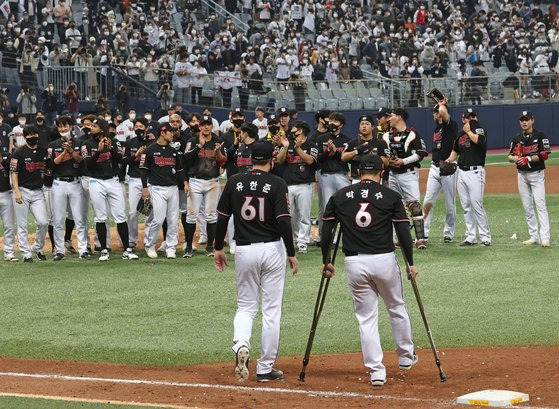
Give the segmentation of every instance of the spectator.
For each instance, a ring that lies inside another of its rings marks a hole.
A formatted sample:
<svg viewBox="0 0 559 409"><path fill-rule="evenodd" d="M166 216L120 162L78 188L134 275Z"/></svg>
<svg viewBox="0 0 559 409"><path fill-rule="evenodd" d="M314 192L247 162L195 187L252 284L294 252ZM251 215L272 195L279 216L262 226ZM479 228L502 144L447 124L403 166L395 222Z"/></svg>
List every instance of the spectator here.
<svg viewBox="0 0 559 409"><path fill-rule="evenodd" d="M53 126L55 120L58 113L58 99L59 97L55 90L54 83L49 83L47 87L43 90L42 95L42 105L41 109L43 113L44 119L44 123L48 126Z"/></svg>
<svg viewBox="0 0 559 409"><path fill-rule="evenodd" d="M69 26L69 20L71 17L71 8L66 4L65 0L59 0L57 5L53 8L52 12L57 29L59 38L61 43L65 43L66 37L66 31Z"/></svg>
<svg viewBox="0 0 559 409"><path fill-rule="evenodd" d="M162 112L166 112L172 106L172 102L174 99L175 92L174 91L169 83L165 83L161 85L161 86L156 96L160 101L160 107Z"/></svg>
<svg viewBox="0 0 559 409"><path fill-rule="evenodd" d="M16 98L16 102L18 103L19 107L19 113L25 115L26 121L28 123L33 123L35 115L37 111L36 104L37 99L30 87L25 84Z"/></svg>
<svg viewBox="0 0 559 409"><path fill-rule="evenodd" d="M115 97L117 104L117 108L119 112L128 112L130 104L130 95L128 94L127 87L126 85L121 85L119 88L118 92L116 93Z"/></svg>
<svg viewBox="0 0 559 409"><path fill-rule="evenodd" d="M9 37L0 43L0 50L2 53L2 69L0 70L0 74L2 82L4 82L15 85L20 85L20 78L18 74L17 55L17 50L11 37Z"/></svg>
<svg viewBox="0 0 559 409"><path fill-rule="evenodd" d="M77 117L79 108L78 104L80 99L81 95L75 82L72 82L67 88L64 93L65 108L72 117L75 121Z"/></svg>
<svg viewBox="0 0 559 409"><path fill-rule="evenodd" d="M99 96L94 106L94 111L96 115L100 115L107 111L111 111L110 110L105 97L103 96Z"/></svg>

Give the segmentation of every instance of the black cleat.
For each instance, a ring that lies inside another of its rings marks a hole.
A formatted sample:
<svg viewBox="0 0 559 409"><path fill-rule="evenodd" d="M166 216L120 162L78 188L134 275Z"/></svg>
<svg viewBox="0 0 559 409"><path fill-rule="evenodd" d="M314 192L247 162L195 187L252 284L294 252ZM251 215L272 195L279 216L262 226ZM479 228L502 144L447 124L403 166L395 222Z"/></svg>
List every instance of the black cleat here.
<svg viewBox="0 0 559 409"><path fill-rule="evenodd" d="M33 258L29 257L24 257L23 262L26 263L33 263Z"/></svg>
<svg viewBox="0 0 559 409"><path fill-rule="evenodd" d="M284 376L282 371L273 369L272 368L271 372L264 374L257 374L256 377L258 382L266 382L276 380L283 379Z"/></svg>
<svg viewBox="0 0 559 409"><path fill-rule="evenodd" d="M57 253L53 258L54 261L60 261L64 259L65 257L66 256L62 253Z"/></svg>
<svg viewBox="0 0 559 409"><path fill-rule="evenodd" d="M464 241L460 243L461 248L462 247L473 246L477 243L473 243L466 240L464 240Z"/></svg>
<svg viewBox="0 0 559 409"><path fill-rule="evenodd" d="M44 253L42 252L37 252L37 258L41 261L46 261L47 259Z"/></svg>
<svg viewBox="0 0 559 409"><path fill-rule="evenodd" d="M443 243L450 243L452 242L452 238L448 237L445 236L443 241L445 242Z"/></svg>

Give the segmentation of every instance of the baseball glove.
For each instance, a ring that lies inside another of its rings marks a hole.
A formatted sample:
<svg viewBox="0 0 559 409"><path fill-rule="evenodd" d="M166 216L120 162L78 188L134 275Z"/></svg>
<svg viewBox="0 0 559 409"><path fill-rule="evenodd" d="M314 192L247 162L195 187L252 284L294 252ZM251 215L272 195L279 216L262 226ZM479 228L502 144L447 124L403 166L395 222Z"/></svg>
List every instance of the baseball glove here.
<svg viewBox="0 0 559 409"><path fill-rule="evenodd" d="M457 169L457 167L456 163L452 162L447 162L441 161L440 164L440 176L449 176L455 173Z"/></svg>
<svg viewBox="0 0 559 409"><path fill-rule="evenodd" d="M147 199L140 199L137 206L137 211L142 214L146 216L150 215L153 209L151 198L148 197Z"/></svg>

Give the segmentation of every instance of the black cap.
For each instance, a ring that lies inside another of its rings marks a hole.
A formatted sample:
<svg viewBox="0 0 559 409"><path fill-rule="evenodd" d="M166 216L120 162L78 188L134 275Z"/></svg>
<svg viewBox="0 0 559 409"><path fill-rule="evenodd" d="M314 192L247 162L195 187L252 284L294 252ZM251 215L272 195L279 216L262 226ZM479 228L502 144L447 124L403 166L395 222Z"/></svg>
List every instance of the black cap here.
<svg viewBox="0 0 559 409"><path fill-rule="evenodd" d="M377 118L379 118L390 115L392 111L389 108L381 107L378 111L376 115L377 115Z"/></svg>
<svg viewBox="0 0 559 409"><path fill-rule="evenodd" d="M236 108L232 110L231 117L236 116L234 115L238 115L245 116L245 115L242 109L240 108Z"/></svg>
<svg viewBox="0 0 559 409"><path fill-rule="evenodd" d="M109 125L107 121L101 118L97 118L92 121L92 122L100 127L104 135L107 136L109 135Z"/></svg>
<svg viewBox="0 0 559 409"><path fill-rule="evenodd" d="M278 109L277 114L278 116L282 116L286 115L289 116L289 110L287 108L283 107L282 107Z"/></svg>
<svg viewBox="0 0 559 409"><path fill-rule="evenodd" d="M208 115L203 115L202 117L201 115L200 122L199 120L200 125L204 123L208 123L213 124L212 117Z"/></svg>
<svg viewBox="0 0 559 409"><path fill-rule="evenodd" d="M253 160L262 161L272 159L274 151L274 145L270 142L263 140L255 142L252 146L251 153L251 157Z"/></svg>
<svg viewBox="0 0 559 409"><path fill-rule="evenodd" d="M534 119L534 118L533 114L529 111L522 111L519 117L519 119L527 118L528 119Z"/></svg>
<svg viewBox="0 0 559 409"><path fill-rule="evenodd" d="M175 110L177 108L177 104L171 104L167 109L168 110L172 110L170 109Z"/></svg>
<svg viewBox="0 0 559 409"><path fill-rule="evenodd" d="M374 121L372 116L370 115L364 115L359 118L359 123L364 122L362 121L367 121L371 123L372 124L374 124Z"/></svg>
<svg viewBox="0 0 559 409"><path fill-rule="evenodd" d="M175 131L175 128L168 122L162 122L164 123L160 123L157 130L158 135L162 134L161 133L161 132L168 131Z"/></svg>
<svg viewBox="0 0 559 409"><path fill-rule="evenodd" d="M368 171L381 171L384 167L383 163L381 159L378 155L369 154L362 157L359 162L358 169Z"/></svg>
<svg viewBox="0 0 559 409"><path fill-rule="evenodd" d="M409 118L409 114L405 109L401 108L395 108L391 113L398 116L401 116L404 121L408 119Z"/></svg>
<svg viewBox="0 0 559 409"><path fill-rule="evenodd" d="M462 115L463 118L467 118L471 116L476 116L477 118L477 114L475 110L471 108L469 108L465 110Z"/></svg>
<svg viewBox="0 0 559 409"><path fill-rule="evenodd" d="M271 114L268 119L267 122L269 126L270 124L271 123L279 123L279 121L276 115L275 114Z"/></svg>

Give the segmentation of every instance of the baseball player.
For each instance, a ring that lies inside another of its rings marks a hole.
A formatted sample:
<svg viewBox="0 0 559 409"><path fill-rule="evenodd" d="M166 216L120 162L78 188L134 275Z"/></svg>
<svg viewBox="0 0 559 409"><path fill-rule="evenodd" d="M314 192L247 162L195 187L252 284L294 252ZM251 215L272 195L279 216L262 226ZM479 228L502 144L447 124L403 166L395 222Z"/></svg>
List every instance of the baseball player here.
<svg viewBox="0 0 559 409"><path fill-rule="evenodd" d="M377 126L373 130L373 139L382 139L384 134L385 133L390 130L390 125L389 118L392 111L393 110L383 107L378 110L377 115ZM389 178L390 172L387 166L383 172L383 177L382 184L388 187L389 183Z"/></svg>
<svg viewBox="0 0 559 409"><path fill-rule="evenodd" d="M477 113L469 107L462 115L463 130L456 139L451 153L446 161L452 162L458 159L457 182L457 188L464 214L466 229L466 238L459 246L471 246L477 244L476 233L476 226L483 246L491 246L491 234L489 228L487 216L483 206L483 191L485 183L485 162L487 146L487 132L482 128L477 120Z"/></svg>
<svg viewBox="0 0 559 409"><path fill-rule="evenodd" d="M67 208L70 208L77 231L78 249L80 256L84 259L89 258L88 246L88 228L83 217L83 204L84 196L82 191L80 178L82 158L80 154L80 142L71 136L70 132L62 132L60 138L50 143L47 149L47 166L51 171L53 180L50 195L50 202L54 231L54 244L55 252L54 261L64 260L66 250L64 230L66 223Z"/></svg>
<svg viewBox="0 0 559 409"><path fill-rule="evenodd" d="M245 121L245 116L243 111L239 108L235 108L231 114L231 128L227 131L222 133L222 138L224 143L224 147L226 151L233 145L238 142L238 140L240 137L241 127ZM234 162L227 162L226 167L227 177L229 178L238 172Z"/></svg>
<svg viewBox="0 0 559 409"><path fill-rule="evenodd" d="M318 137L322 134L329 132L328 126L329 120L329 116L332 112L326 108L315 113L315 119L317 126L316 130L315 130L310 138L312 142L317 143Z"/></svg>
<svg viewBox="0 0 559 409"><path fill-rule="evenodd" d="M265 138L268 134L268 122L266 118L265 117L265 109L261 107L257 107L255 111L255 114L256 118L251 122L258 127L258 135L259 139L261 139Z"/></svg>
<svg viewBox="0 0 559 409"><path fill-rule="evenodd" d="M529 111L522 111L519 120L522 131L512 139L508 160L516 164L518 175L518 187L530 236L528 240L523 241L523 245L534 245L540 243L542 247L550 247L550 227L545 194L545 162L551 152L549 140L543 132L537 130L533 127L535 120L533 114ZM537 219L534 210L534 202L536 207ZM539 220L539 232L538 229L538 218Z"/></svg>
<svg viewBox="0 0 559 409"><path fill-rule="evenodd" d="M42 190L43 184L43 175L46 170L47 150L38 147L38 131L34 125L28 125L23 128L23 135L25 139L25 144L14 151L10 159L11 180L14 194L14 209L17 225L18 243L24 262L33 262L32 251L36 253L38 259L42 261L47 260L43 250L48 225L48 221L45 202ZM35 244L30 249L28 237L28 215L30 211L33 216L36 226Z"/></svg>
<svg viewBox="0 0 559 409"><path fill-rule="evenodd" d="M380 184L383 165L381 158L376 155L366 155L359 163L360 182L337 191L328 202L323 217L323 235L321 239L324 266L321 271L324 275L325 267L334 275L334 268L329 259L329 249L336 221L339 221L343 239L343 251L345 255L345 266L352 295L355 314L359 324L364 365L369 369L372 386L383 386L386 381L386 369L382 362L383 356L378 330L378 296L382 298L390 318L395 343L401 370L409 370L418 360L414 350L410 320L404 300L401 272L397 262L391 237L393 226L396 231L399 242L409 263L408 277L415 277L418 272L413 259L413 243L409 228L409 222L400 194Z"/></svg>
<svg viewBox="0 0 559 409"><path fill-rule="evenodd" d="M358 171L357 172L360 159L365 155L372 153L380 156L385 166L387 166L389 161L388 158L389 152L388 147L383 139L376 139L373 137L374 123L373 118L369 115L364 115L359 118L359 134L357 138L349 142L345 150L341 156L342 161L351 163L351 173L352 183L359 183Z"/></svg>
<svg viewBox="0 0 559 409"><path fill-rule="evenodd" d="M146 231L145 246L146 252L150 258L157 258L155 247L159 231L165 219L167 219L166 254L168 259L176 259L176 246L178 242L178 221L177 216L179 205L179 198L177 184L177 179L181 183L185 192L189 192L189 187L185 177L179 152L169 145L174 141L175 130L170 123L161 123L158 130L159 136L156 142L148 146L142 154L140 163L142 187L143 187L142 198L146 200L151 197L153 208L153 220Z"/></svg>
<svg viewBox="0 0 559 409"><path fill-rule="evenodd" d="M18 121L18 125L14 126L9 136L9 152L11 153L16 149L26 144L24 135L23 134L23 130L27 124L27 119L26 114L20 113L17 117Z"/></svg>
<svg viewBox="0 0 559 409"><path fill-rule="evenodd" d="M428 240L435 204L442 188L444 194L446 211L445 224L443 232L443 239L444 243L449 243L453 241L456 218L456 174L445 176L440 176L440 164L449 156L458 133L458 125L450 116L447 108L446 99L435 106L433 110L433 116L436 126L433 136L432 155L432 162L429 172L423 206L423 215L425 222L424 226L425 232L425 239Z"/></svg>
<svg viewBox="0 0 559 409"><path fill-rule="evenodd" d="M4 113L0 112L0 154L5 152L10 153L10 135L12 132L12 127L8 124L4 122Z"/></svg>
<svg viewBox="0 0 559 409"><path fill-rule="evenodd" d="M237 310L234 321L233 351L236 355L235 377L240 381L246 381L249 376L248 364L253 321L258 311L258 304L262 293L262 331L261 354L256 367L256 381L265 382L283 378L283 372L273 367L278 354L283 291L285 279L286 255L294 275L298 270L298 262L295 256L287 196L288 190L285 181L269 172L273 165L274 146L270 142L260 141L252 145L253 171L236 174L228 180L218 206L219 217L216 235L214 262L218 271L222 272L227 264L227 259L223 250L223 240L226 233L229 218L234 215L236 243L235 264L237 291Z"/></svg>
<svg viewBox="0 0 559 409"><path fill-rule="evenodd" d="M128 192L129 214L128 218L129 234L129 244L131 248L136 248L138 237L138 215L137 206L142 197L143 188L142 184L140 167L139 167L142 154L146 151L146 149L153 141L149 139L146 134L148 122L145 118L135 118L133 125L134 137L129 140L125 145L125 154L123 160L123 164L127 169L127 173L129 178L128 185ZM148 231L149 227L153 220L153 213L146 218L144 232Z"/></svg>
<svg viewBox="0 0 559 409"><path fill-rule="evenodd" d="M189 167L188 171L190 190L190 199L188 205L186 237L186 249L183 257L188 258L193 256L192 242L196 228L196 222L203 198L205 205L207 236L206 256L212 257L214 252L214 242L217 217L217 206L221 189L219 181L220 168L227 160L223 148L222 150L223 141L210 132L213 125L210 116L202 116L199 125L200 133L198 138L194 137L187 143L184 158Z"/></svg>
<svg viewBox="0 0 559 409"><path fill-rule="evenodd" d="M12 188L10 182L10 176L9 172L10 166L10 156L7 149L0 151L1 158L0 165L0 215L2 219L3 229L4 261L16 262L20 261L15 257L14 250L14 237L15 231L14 220L15 220Z"/></svg>
<svg viewBox="0 0 559 409"><path fill-rule="evenodd" d="M384 134L383 138L391 152L393 157L389 160L390 171L389 182L389 187L399 193L403 198L411 214L416 237L416 249L426 249L427 245L425 239L423 213L420 202L419 177L418 170L420 166L419 162L427 155L425 143L413 128L407 126L406 122L409 116L408 112L401 108L397 108L390 113L389 122L392 129Z"/></svg>
<svg viewBox="0 0 559 409"><path fill-rule="evenodd" d="M129 233L126 212L126 199L117 175L119 169L118 164L122 159L122 151L119 142L108 137L108 123L102 119L95 119L91 125L91 138L85 141L81 148L81 153L85 163L85 171L89 179L89 192L95 215L96 228L101 247L99 261L109 261L109 255L106 239L107 232L106 223L109 218L106 203L108 199L111 212L116 223L118 232L124 248L122 259L135 260L139 258L129 246Z"/></svg>
<svg viewBox="0 0 559 409"><path fill-rule="evenodd" d="M292 227L296 240L298 252L307 253L311 237L311 213L314 185L316 160L318 153L316 145L306 137L310 132L310 126L305 121L296 121L288 136L282 136L282 146L277 156L277 162L285 165L283 177L288 186L289 200L293 217L291 219Z"/></svg>
<svg viewBox="0 0 559 409"><path fill-rule="evenodd" d="M241 130L239 138L237 138L231 147L230 146L226 153L228 162L233 162L236 168L238 173L241 173L252 169L252 165L251 150L254 143L259 139L258 128L253 124L246 123L241 126L240 130Z"/></svg>
<svg viewBox="0 0 559 409"><path fill-rule="evenodd" d="M317 140L317 147L318 151L317 162L319 170L318 173L318 181L321 207L320 214L323 214L324 208L331 196L338 190L351 183L347 175L349 170L348 164L341 159L341 154L346 148L351 139L340 132L345 124L345 119L342 113L335 112L330 114L328 121L328 126L329 132L320 135Z"/></svg>

